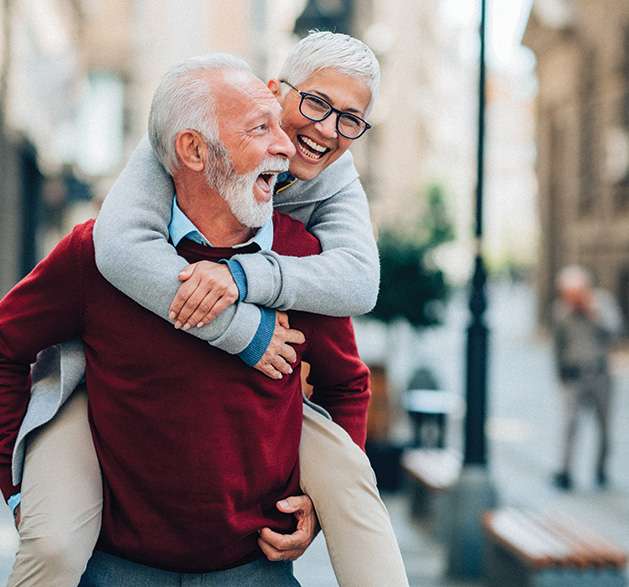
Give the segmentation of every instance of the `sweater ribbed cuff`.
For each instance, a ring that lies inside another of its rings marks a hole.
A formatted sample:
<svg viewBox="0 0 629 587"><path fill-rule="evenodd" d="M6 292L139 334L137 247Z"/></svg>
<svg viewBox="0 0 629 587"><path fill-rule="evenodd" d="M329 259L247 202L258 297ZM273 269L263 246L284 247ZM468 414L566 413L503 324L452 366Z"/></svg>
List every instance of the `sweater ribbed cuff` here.
<svg viewBox="0 0 629 587"><path fill-rule="evenodd" d="M238 261L231 259L223 259L218 262L221 263L226 263L239 292L238 302L242 302L247 296L247 280L246 275L241 265Z"/></svg>
<svg viewBox="0 0 629 587"><path fill-rule="evenodd" d="M261 316L261 321L254 337L247 347L241 352L237 354L247 365L253 367L258 363L266 351L271 341L275 329L276 315L275 311L260 306Z"/></svg>

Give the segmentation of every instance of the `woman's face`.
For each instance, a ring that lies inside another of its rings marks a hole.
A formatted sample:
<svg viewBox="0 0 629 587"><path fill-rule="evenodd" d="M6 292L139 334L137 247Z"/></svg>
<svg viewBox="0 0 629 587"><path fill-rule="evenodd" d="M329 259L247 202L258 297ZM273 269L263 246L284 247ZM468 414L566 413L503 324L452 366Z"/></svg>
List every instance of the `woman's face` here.
<svg viewBox="0 0 629 587"><path fill-rule="evenodd" d="M301 97L298 91L291 89L282 97L282 85L276 78L269 81L269 87L280 103L283 109L281 118L283 131L288 135L296 150L296 155L290 160L290 172L300 180L308 180L313 178L324 169L339 158L351 146L352 140L340 135L336 129L337 114L333 113L322 121L314 122L304 117L300 112L299 108ZM331 69L324 69L314 73L304 82L298 86L298 90L319 96L328 102L336 109L365 118L365 112L371 98L371 92L364 82Z"/></svg>

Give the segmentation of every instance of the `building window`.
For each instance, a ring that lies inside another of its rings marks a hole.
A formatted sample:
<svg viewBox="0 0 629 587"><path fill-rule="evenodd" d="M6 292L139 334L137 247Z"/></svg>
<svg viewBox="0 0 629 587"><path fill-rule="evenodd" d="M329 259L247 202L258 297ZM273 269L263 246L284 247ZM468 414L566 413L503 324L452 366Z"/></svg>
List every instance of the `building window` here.
<svg viewBox="0 0 629 587"><path fill-rule="evenodd" d="M625 28L624 37L624 44L623 59L621 69L621 74L623 78L624 96L622 107L622 122L626 130L629 130L629 25Z"/></svg>
<svg viewBox="0 0 629 587"><path fill-rule="evenodd" d="M598 151L596 127L596 100L595 57L593 51L587 51L582 62L583 70L581 78L582 82L580 90L580 125L581 129L580 140L580 159L579 163L580 171L580 189L578 205L578 212L583 215L592 213L597 197L598 184L597 169L597 157Z"/></svg>
<svg viewBox="0 0 629 587"><path fill-rule="evenodd" d="M77 164L83 173L93 176L105 175L115 172L122 162L124 141L124 80L117 75L107 72L90 72L88 79L76 117L58 128L56 139L57 151L64 162Z"/></svg>
<svg viewBox="0 0 629 587"><path fill-rule="evenodd" d="M625 266L620 269L618 277L617 288L616 294L624 320L625 324L629 323L629 266Z"/></svg>
<svg viewBox="0 0 629 587"><path fill-rule="evenodd" d="M616 207L619 211L629 211L629 25L624 30L624 37L623 56L620 69L620 75L622 76L623 94L619 106L621 110L619 118L621 127L621 134L624 130L624 144L620 146L624 149L624 159L621 163L619 178L616 179L614 187L614 196ZM622 168L624 164L624 175Z"/></svg>

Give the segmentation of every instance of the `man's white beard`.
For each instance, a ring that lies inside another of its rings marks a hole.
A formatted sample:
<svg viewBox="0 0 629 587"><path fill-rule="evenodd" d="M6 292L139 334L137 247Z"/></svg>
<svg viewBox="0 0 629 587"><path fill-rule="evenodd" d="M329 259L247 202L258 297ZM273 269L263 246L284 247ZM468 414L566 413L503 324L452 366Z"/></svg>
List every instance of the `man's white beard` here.
<svg viewBox="0 0 629 587"><path fill-rule="evenodd" d="M273 199L266 202L257 202L253 194L254 185L260 173L259 169L255 171L241 175L234 175L221 191L221 195L227 202L230 206L232 212L238 221L247 227L256 228L262 227L269 222L272 216L273 208Z"/></svg>
<svg viewBox="0 0 629 587"><path fill-rule="evenodd" d="M271 220L273 209L273 199L266 202L257 202L253 193L254 185L260 174L270 170L277 171L283 171L288 169L288 162L282 158L275 158L263 161L257 169L251 172L243 174L236 174L229 158L218 155L222 160L219 164L206 166L206 179L211 187L217 189L222 198L228 203L236 219L242 224L251 228L258 228L263 226ZM276 175L270 182L272 191L276 180Z"/></svg>

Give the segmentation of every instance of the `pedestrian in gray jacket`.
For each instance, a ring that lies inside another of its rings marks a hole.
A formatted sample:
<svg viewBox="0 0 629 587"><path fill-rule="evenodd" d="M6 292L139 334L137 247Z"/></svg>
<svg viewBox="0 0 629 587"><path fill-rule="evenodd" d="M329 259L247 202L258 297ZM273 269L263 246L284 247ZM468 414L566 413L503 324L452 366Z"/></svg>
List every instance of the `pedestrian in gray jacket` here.
<svg viewBox="0 0 629 587"><path fill-rule="evenodd" d="M557 278L558 297L553 306L553 324L555 363L562 390L565 422L560 470L554 476L554 483L559 489L568 490L573 486L572 470L578 417L583 409L593 408L598 426L598 449L595 473L597 484L602 487L607 484L607 464L609 449L609 419L612 391L612 381L609 365L609 354L614 340L621 331L622 321L620 312L615 301L607 291L593 287L591 273L579 266L573 265L562 269Z"/></svg>
<svg viewBox="0 0 629 587"><path fill-rule="evenodd" d="M366 198L347 147L370 127L364 120L376 97L379 79L377 60L365 45L345 35L317 32L298 43L284 65L280 79L269 81L269 87L283 107L282 125L297 149L286 187L276 193L274 206L302 221L321 242L323 254L306 258L279 257L268 250L234 257L235 263L188 266L167 242L173 194L172 180L158 161L144 138L106 199L94 231L97 265L106 278L137 302L195 336L244 360L270 377L279 378L290 370L294 335L282 310L291 309L341 316L367 312L376 301L379 274L378 259ZM408 585L406 574L386 510L380 499L367 458L340 428L305 404L300 460L302 490L313 499L324 534L340 586ZM99 501L96 476L86 483L86 466L71 467L66 466L54 476L64 478L64 490L80 477L86 488L81 495L55 495L57 513L47 522L52 534L66 541L66 548L54 555L65 554L74 574L97 537ZM35 386L47 392L37 419L30 418L19 438L25 438L33 426L51 419L78 380L64 376L81 372L80 353L74 340L46 353L49 367L41 370L41 381ZM60 451L91 444L80 424L86 407L74 408L72 399L57 417L38 434L36 463L53 462ZM307 545L262 529L260 546L270 560L295 559ZM29 558L43 578L38 584L69 585L69 581L53 577L59 566L51 566L35 545L30 554L24 541L17 558ZM279 503L277 507L288 513L298 513L300 505ZM34 497L28 505L25 497L22 509L30 508L29 519L38 513ZM16 449L15 480L19 480L21 442ZM24 476L38 477L35 466L29 466L28 457ZM74 427L76 437L64 438L64 431ZM37 485L49 497L45 482ZM62 439L48 442L47 435ZM90 462L89 455L77 462ZM63 416L72 409L76 415Z"/></svg>

